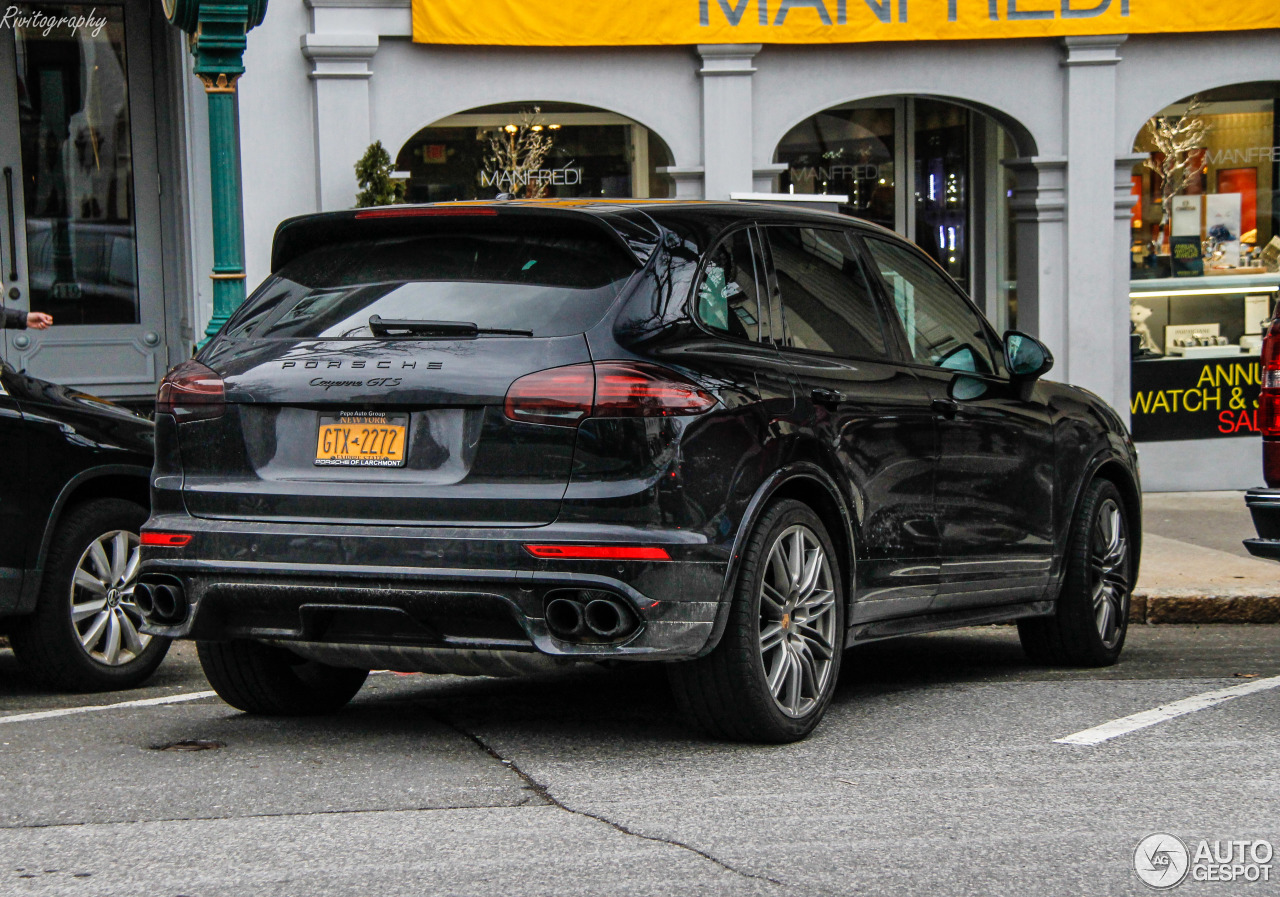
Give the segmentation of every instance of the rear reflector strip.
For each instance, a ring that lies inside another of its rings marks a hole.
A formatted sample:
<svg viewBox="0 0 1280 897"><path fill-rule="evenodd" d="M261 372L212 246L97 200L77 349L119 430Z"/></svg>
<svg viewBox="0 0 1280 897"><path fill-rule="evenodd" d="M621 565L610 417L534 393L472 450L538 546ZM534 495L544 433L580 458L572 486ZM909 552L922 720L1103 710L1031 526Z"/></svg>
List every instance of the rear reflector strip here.
<svg viewBox="0 0 1280 897"><path fill-rule="evenodd" d="M664 548L653 546L609 546L587 545L536 545L526 544L524 548L537 558L624 560L670 560L670 556Z"/></svg>
<svg viewBox="0 0 1280 897"><path fill-rule="evenodd" d="M187 545L192 540L192 534L186 534L148 532L143 532L140 537L141 544L145 546L168 547L179 547Z"/></svg>
<svg viewBox="0 0 1280 897"><path fill-rule="evenodd" d="M452 216L493 217L498 215L497 210L485 207L431 207L427 208L415 207L408 207L401 209L392 208L374 209L357 212L355 216L356 220L371 219L413 217L447 217Z"/></svg>

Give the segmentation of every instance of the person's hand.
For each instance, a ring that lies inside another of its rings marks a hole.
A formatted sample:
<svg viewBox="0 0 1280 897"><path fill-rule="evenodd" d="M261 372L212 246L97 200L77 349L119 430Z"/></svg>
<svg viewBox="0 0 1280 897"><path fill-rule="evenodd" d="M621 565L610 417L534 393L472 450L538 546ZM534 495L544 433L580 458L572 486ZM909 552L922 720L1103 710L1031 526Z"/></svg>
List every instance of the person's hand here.
<svg viewBox="0 0 1280 897"><path fill-rule="evenodd" d="M27 325L29 329L43 330L49 328L53 323L52 316L46 313L36 312L32 312L27 315Z"/></svg>

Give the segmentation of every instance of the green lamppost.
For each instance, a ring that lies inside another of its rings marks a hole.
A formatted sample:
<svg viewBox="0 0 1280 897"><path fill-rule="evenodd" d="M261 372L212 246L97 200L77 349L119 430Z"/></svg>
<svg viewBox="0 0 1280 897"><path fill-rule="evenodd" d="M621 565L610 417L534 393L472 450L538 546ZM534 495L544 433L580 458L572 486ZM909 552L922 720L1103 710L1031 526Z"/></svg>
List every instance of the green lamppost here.
<svg viewBox="0 0 1280 897"><path fill-rule="evenodd" d="M243 54L247 45L247 33L263 21L268 0L246 0L237 4L218 0L162 0L168 21L188 34L196 74L204 85L208 102L210 165L212 201L214 265L211 275L213 283L213 312L202 345L215 335L245 298L245 282L236 82L244 71Z"/></svg>

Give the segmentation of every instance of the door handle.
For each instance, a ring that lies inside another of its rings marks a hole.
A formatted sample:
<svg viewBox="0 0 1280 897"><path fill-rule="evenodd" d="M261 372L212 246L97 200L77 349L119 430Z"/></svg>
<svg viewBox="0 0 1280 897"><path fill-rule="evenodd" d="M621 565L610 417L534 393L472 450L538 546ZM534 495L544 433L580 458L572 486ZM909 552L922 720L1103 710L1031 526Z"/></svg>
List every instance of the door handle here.
<svg viewBox="0 0 1280 897"><path fill-rule="evenodd" d="M816 404L826 406L837 406L845 400L845 396L841 392L831 389L819 387L811 390L811 399Z"/></svg>
<svg viewBox="0 0 1280 897"><path fill-rule="evenodd" d="M951 399L934 398L931 402L931 409L936 413L948 419L952 419L956 416L958 409L958 403Z"/></svg>
<svg viewBox="0 0 1280 897"><path fill-rule="evenodd" d="M13 282L18 280L17 262L16 225L13 186L13 169L6 166L3 170L6 190L8 237L9 249L9 264L8 279Z"/></svg>

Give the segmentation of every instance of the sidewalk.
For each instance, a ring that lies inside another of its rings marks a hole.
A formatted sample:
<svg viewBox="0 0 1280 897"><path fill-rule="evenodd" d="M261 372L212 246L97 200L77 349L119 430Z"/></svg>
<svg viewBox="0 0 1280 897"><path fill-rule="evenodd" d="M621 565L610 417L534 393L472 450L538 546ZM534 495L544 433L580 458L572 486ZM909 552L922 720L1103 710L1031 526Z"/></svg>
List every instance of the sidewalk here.
<svg viewBox="0 0 1280 897"><path fill-rule="evenodd" d="M1144 496L1143 554L1139 579L1134 592L1131 621L1152 623L1280 623L1280 564L1251 557L1241 542L1256 535L1241 492L1196 493L1149 493Z"/></svg>

